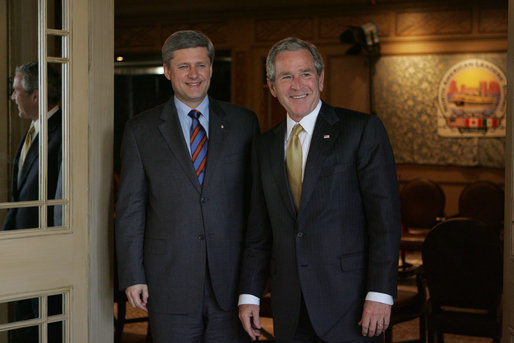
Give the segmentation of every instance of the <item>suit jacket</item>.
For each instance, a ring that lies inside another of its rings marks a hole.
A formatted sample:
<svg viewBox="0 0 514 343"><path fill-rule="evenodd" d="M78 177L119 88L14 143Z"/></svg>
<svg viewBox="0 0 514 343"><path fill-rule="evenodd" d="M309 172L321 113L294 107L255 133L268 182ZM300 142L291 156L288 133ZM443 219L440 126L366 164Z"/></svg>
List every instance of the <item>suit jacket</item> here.
<svg viewBox="0 0 514 343"><path fill-rule="evenodd" d="M285 121L265 133L257 140L253 160L256 171L252 196L252 203L241 282L240 293L260 296L268 275L267 269L269 264L271 280L271 294L275 332L278 339L286 341L292 338L297 326L302 293L314 330L324 341L333 342L362 338L359 322L365 297L369 290L395 296L400 235L399 195L394 157L386 132L378 117L333 107L323 103L316 122L305 168L299 212L296 213L289 190L284 160L284 137L286 133Z"/></svg>
<svg viewBox="0 0 514 343"><path fill-rule="evenodd" d="M19 161L23 145L25 140L25 135L22 140L17 151L13 164L12 179L12 202L38 200L39 198L39 134L34 139L30 147L23 164L20 176L18 181ZM47 173L47 195L48 199L54 199L57 185L58 176L62 159L62 114L60 109L48 119L48 129L47 127L48 139L47 152L48 156ZM2 228L6 230L33 228L39 227L39 212L38 207L26 207L22 208L13 208L9 210L4 220ZM48 207L47 222L47 226L53 226L53 207Z"/></svg>
<svg viewBox="0 0 514 343"><path fill-rule="evenodd" d="M251 180L250 166L251 142L259 131L256 117L253 112L238 106L210 99L209 136L208 154L203 189L199 184L179 121L176 109L172 100L127 121L121 151L120 191L117 203L116 245L120 290L135 284L147 284L149 288L149 311L165 313L189 313L199 308L203 299L206 270L208 270L214 293L220 307L225 310L234 309L235 305L238 277L249 206L248 202Z"/></svg>

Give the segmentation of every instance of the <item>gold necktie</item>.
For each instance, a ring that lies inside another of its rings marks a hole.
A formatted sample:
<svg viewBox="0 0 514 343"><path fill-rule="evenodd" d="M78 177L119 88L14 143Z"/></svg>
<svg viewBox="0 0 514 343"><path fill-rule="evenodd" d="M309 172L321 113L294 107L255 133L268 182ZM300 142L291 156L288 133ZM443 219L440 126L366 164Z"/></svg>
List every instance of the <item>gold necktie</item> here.
<svg viewBox="0 0 514 343"><path fill-rule="evenodd" d="M24 162L31 145L35 131L34 125L32 123L26 135L23 149L22 160L22 165Z"/></svg>
<svg viewBox="0 0 514 343"><path fill-rule="evenodd" d="M300 203L302 184L302 149L298 135L302 130L303 132L303 128L299 123L293 127L292 133L286 152L286 165L288 177L289 184L295 206L298 211Z"/></svg>

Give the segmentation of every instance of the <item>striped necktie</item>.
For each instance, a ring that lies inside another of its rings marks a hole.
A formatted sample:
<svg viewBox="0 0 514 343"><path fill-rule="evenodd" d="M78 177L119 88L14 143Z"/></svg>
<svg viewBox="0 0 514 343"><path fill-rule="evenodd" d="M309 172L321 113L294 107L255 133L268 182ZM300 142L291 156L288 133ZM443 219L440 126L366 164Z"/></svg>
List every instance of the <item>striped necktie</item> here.
<svg viewBox="0 0 514 343"><path fill-rule="evenodd" d="M191 110L188 114L192 119L190 142L192 160L200 185L203 186L203 184L206 166L207 156L208 141L206 132L198 120L201 114L198 110Z"/></svg>

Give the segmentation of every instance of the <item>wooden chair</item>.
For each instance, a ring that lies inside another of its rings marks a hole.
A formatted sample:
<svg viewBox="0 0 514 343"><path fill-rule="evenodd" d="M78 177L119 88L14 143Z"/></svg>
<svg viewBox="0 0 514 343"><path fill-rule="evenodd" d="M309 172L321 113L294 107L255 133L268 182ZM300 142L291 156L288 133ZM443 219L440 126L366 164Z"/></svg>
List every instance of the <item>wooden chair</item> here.
<svg viewBox="0 0 514 343"><path fill-rule="evenodd" d="M477 181L466 186L461 192L459 199L459 217L467 217L476 219L481 221L488 225L488 227L500 233L503 229L504 211L504 192L502 188L496 184L488 181Z"/></svg>
<svg viewBox="0 0 514 343"><path fill-rule="evenodd" d="M396 324L416 319L419 318L419 340L409 341L410 342L417 342L426 343L426 308L427 300L426 283L423 274L423 267L419 267L414 271L416 283L416 290L399 289L397 298L395 300L392 308L389 328L385 331L384 339L385 343L392 343L393 331L393 326Z"/></svg>
<svg viewBox="0 0 514 343"><path fill-rule="evenodd" d="M412 266L406 262L406 251L421 251L424 239L430 230L444 217L445 199L444 192L438 184L428 179L419 178L411 181L404 185L400 192L401 206L402 233L401 242L401 266L400 271L406 272Z"/></svg>
<svg viewBox="0 0 514 343"><path fill-rule="evenodd" d="M439 224L428 234L423 246L422 254L424 270L429 292L428 313L428 337L430 343L434 342L436 337L438 343L443 343L443 334L447 333L470 336L489 337L496 343L500 342L502 330L500 305L502 292L502 251L499 237L484 224L471 218L453 218Z"/></svg>

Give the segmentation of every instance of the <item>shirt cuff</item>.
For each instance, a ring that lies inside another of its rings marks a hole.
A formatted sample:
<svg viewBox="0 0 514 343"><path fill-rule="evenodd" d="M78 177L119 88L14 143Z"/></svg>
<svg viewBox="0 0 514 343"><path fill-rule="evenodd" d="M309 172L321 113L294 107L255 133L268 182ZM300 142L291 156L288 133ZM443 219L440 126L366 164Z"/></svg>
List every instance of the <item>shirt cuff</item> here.
<svg viewBox="0 0 514 343"><path fill-rule="evenodd" d="M249 294L242 294L239 296L238 305L243 305L248 304L252 305L256 305L260 306L260 298L257 297Z"/></svg>
<svg viewBox="0 0 514 343"><path fill-rule="evenodd" d="M371 291L367 293L365 300L368 300L382 303L390 305L393 305L394 301L392 296L384 293L374 292L371 292Z"/></svg>

